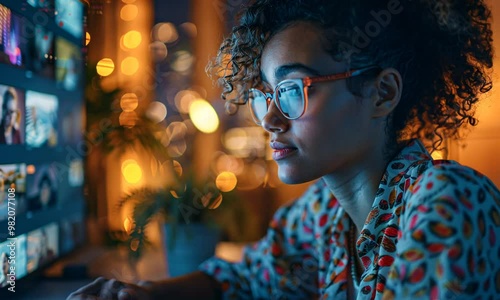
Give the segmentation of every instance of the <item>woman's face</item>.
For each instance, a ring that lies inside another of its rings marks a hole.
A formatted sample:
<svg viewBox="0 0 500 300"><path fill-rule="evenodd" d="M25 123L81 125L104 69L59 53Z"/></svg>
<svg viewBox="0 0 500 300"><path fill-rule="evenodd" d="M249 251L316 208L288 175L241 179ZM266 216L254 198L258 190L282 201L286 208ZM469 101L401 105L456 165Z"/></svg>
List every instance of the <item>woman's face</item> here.
<svg viewBox="0 0 500 300"><path fill-rule="evenodd" d="M380 136L380 126L374 122L371 100L354 96L347 88L346 79L313 84L313 87L308 89L309 99L307 110L299 119L287 120L272 103L267 114L263 120L262 125L270 134L272 148L284 148L284 150L273 150L273 157L277 162L279 168L278 175L284 183L300 183L312 180L340 171L347 175L362 170L367 162L375 144L383 142L384 136ZM273 92L276 85L283 80L341 73L349 70L346 63L334 61L330 55L324 51L319 30L311 24L302 22L285 29L271 38L264 48L261 60L262 78L268 92Z"/></svg>
<svg viewBox="0 0 500 300"><path fill-rule="evenodd" d="M6 100L7 102L7 106L6 104L7 109L3 112L5 115L5 128L9 128L13 126L14 126L16 118L17 112L17 100L14 98L10 97Z"/></svg>

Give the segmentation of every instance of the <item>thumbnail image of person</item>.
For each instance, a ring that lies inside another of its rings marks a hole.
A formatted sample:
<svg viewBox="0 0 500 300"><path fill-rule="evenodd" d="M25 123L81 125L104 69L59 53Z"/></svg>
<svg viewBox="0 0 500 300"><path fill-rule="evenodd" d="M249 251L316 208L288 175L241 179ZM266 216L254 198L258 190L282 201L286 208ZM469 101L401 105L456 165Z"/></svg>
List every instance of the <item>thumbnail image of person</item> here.
<svg viewBox="0 0 500 300"><path fill-rule="evenodd" d="M55 205L57 200L55 188L53 180L46 174L41 177L38 183L37 190L38 188L38 193L34 196L30 197L28 201L29 205L28 209L32 211L37 210L42 210L46 209Z"/></svg>
<svg viewBox="0 0 500 300"><path fill-rule="evenodd" d="M56 96L30 91L26 91L26 145L33 147L52 146L52 147L57 145L57 117L58 101Z"/></svg>
<svg viewBox="0 0 500 300"><path fill-rule="evenodd" d="M38 258L38 266L42 266L52 261L56 258L56 250L51 247L48 240L47 234L44 228L41 229L40 249L39 247L40 250Z"/></svg>
<svg viewBox="0 0 500 300"><path fill-rule="evenodd" d="M22 142L20 130L20 122L21 116L18 109L18 98L16 90L13 88L9 88L2 94L2 101L0 115L1 119L0 124L0 144L21 144Z"/></svg>
<svg viewBox="0 0 500 300"><path fill-rule="evenodd" d="M7 286L8 282L9 265L8 260L8 254L4 252L0 253L1 270L0 275L0 287L4 287Z"/></svg>

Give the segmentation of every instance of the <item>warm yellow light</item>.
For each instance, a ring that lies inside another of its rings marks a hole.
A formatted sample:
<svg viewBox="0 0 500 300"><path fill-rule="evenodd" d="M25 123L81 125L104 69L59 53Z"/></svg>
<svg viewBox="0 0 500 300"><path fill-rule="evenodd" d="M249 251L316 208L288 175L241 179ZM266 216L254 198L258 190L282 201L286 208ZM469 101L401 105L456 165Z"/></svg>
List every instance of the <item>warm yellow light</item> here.
<svg viewBox="0 0 500 300"><path fill-rule="evenodd" d="M167 57L168 53L168 50L165 44L159 41L155 41L149 45L149 47L152 57L155 62L159 62L163 60Z"/></svg>
<svg viewBox="0 0 500 300"><path fill-rule="evenodd" d="M141 43L142 41L142 37L141 33L135 30L132 30L128 32L123 36L123 44L126 48L131 49L137 48Z"/></svg>
<svg viewBox="0 0 500 300"><path fill-rule="evenodd" d="M137 58L129 56L122 61L121 66L121 72L126 75L132 76L133 75L138 71L139 67L139 62Z"/></svg>
<svg viewBox="0 0 500 300"><path fill-rule="evenodd" d="M86 46L90 43L91 39L90 33L88 32L86 32L86 39L85 44Z"/></svg>
<svg viewBox="0 0 500 300"><path fill-rule="evenodd" d="M182 50L181 50L174 53L175 58L171 65L171 66L174 71L181 72L186 72L190 69L194 62L194 57L190 52Z"/></svg>
<svg viewBox="0 0 500 300"><path fill-rule="evenodd" d="M121 1L127 4L130 4L136 2L136 0L123 0Z"/></svg>
<svg viewBox="0 0 500 300"><path fill-rule="evenodd" d="M97 73L101 76L109 76L114 70L115 66L113 60L109 58L103 58L98 62L96 67Z"/></svg>
<svg viewBox="0 0 500 300"><path fill-rule="evenodd" d="M444 155L443 151L437 150L438 151L433 151L431 154L432 158L435 160L440 160L444 159Z"/></svg>
<svg viewBox="0 0 500 300"><path fill-rule="evenodd" d="M150 103L148 108L146 112L147 117L153 121L154 122L158 123L162 121L166 118L167 114L167 109L166 107L163 103L156 101Z"/></svg>
<svg viewBox="0 0 500 300"><path fill-rule="evenodd" d="M205 100L201 99L197 99L190 104L189 111L189 115L195 127L202 132L207 133L211 133L215 132L218 128L219 124L219 119L217 114L215 110L209 102Z"/></svg>
<svg viewBox="0 0 500 300"><path fill-rule="evenodd" d="M173 168L177 176L180 177L182 176L183 170L182 166L178 161L174 160L173 161Z"/></svg>
<svg viewBox="0 0 500 300"><path fill-rule="evenodd" d="M235 174L231 172L226 171L219 174L216 179L216 185L219 190L223 192L229 192L233 190L236 187L237 183L237 179Z"/></svg>
<svg viewBox="0 0 500 300"><path fill-rule="evenodd" d="M189 108L192 102L197 99L201 98L201 97L197 92L190 90L182 90L177 93L174 99L174 100L176 107L180 113L187 114L189 113Z"/></svg>
<svg viewBox="0 0 500 300"><path fill-rule="evenodd" d="M133 127L136 125L138 118L138 117L135 111L129 112L125 112L125 111L121 113L119 117L119 123L121 126L128 127Z"/></svg>
<svg viewBox="0 0 500 300"><path fill-rule="evenodd" d="M239 158L222 153L219 157L215 159L215 166L218 173L225 171L229 171L235 174L236 175L241 175L244 169L244 163L241 158Z"/></svg>
<svg viewBox="0 0 500 300"><path fill-rule="evenodd" d="M124 112L131 112L135 110L138 106L138 98L136 94L134 93L127 93L123 95L120 100L120 106Z"/></svg>
<svg viewBox="0 0 500 300"><path fill-rule="evenodd" d="M224 136L224 144L227 149L232 150L240 150L244 149L248 147L248 140L249 138L246 131L244 129L240 128L233 128L229 130L228 130Z"/></svg>
<svg viewBox="0 0 500 300"><path fill-rule="evenodd" d="M125 230L128 233L126 234L130 234L133 228L133 221L129 218L131 217L127 217L124 221L123 225Z"/></svg>
<svg viewBox="0 0 500 300"><path fill-rule="evenodd" d="M138 13L138 9L136 5L132 4L128 4L124 6L123 6L120 12L120 16L122 20L127 21L132 21L137 17Z"/></svg>
<svg viewBox="0 0 500 300"><path fill-rule="evenodd" d="M179 38L178 33L173 23L158 23L153 29L153 36L154 40L160 41L164 43L170 43L174 42Z"/></svg>
<svg viewBox="0 0 500 300"><path fill-rule="evenodd" d="M122 165L122 173L125 179L128 183L135 184L139 182L141 180L142 176L142 170L135 160L126 160Z"/></svg>
<svg viewBox="0 0 500 300"><path fill-rule="evenodd" d="M35 173L36 171L36 169L34 165L27 165L26 170L27 174L31 175Z"/></svg>

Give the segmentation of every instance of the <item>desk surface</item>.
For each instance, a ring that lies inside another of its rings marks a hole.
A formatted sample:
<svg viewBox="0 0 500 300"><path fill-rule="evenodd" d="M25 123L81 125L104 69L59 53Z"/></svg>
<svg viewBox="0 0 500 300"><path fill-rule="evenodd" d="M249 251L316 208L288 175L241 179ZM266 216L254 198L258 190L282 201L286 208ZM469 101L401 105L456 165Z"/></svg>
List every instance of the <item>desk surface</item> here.
<svg viewBox="0 0 500 300"><path fill-rule="evenodd" d="M100 247L87 247L68 257L60 260L45 272L45 277L38 281L25 284L20 282L16 286L16 293L7 293L7 297L0 296L0 299L43 300L65 300L70 293L87 284L93 281L94 278L101 276L108 278L113 278L127 282L136 282L139 280L158 280L167 278L167 266L163 248L159 248L148 250L136 264L130 264L128 258L128 251L125 247L108 249ZM216 249L216 256L229 261L237 261L241 259L242 248L244 244L224 243L219 243ZM78 278L72 279L66 278L62 275L64 267L69 265L87 266L87 270L88 276L84 278Z"/></svg>
<svg viewBox="0 0 500 300"><path fill-rule="evenodd" d="M108 249L97 247L83 249L72 255L66 258L62 259L52 266L45 272L43 277L35 282L27 282L20 281L16 286L16 293L7 292L2 294L1 299L40 300L64 300L70 293L91 282L97 277L102 276L128 282L135 282L139 280L158 280L166 277L167 272L163 249L149 250L134 266L128 262L127 248L118 248ZM87 276L83 278L79 277L72 279L68 278L63 275L63 268L68 265L87 266Z"/></svg>

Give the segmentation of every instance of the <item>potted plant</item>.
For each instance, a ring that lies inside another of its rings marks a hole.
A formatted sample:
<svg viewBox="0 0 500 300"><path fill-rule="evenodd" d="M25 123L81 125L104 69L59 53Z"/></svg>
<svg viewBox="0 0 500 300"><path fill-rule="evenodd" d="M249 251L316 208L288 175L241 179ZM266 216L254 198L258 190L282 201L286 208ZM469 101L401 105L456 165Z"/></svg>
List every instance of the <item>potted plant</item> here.
<svg viewBox="0 0 500 300"><path fill-rule="evenodd" d="M232 215L231 210L236 202L234 194L230 193L222 193L211 183L200 184L196 185L192 175L184 180L179 180L176 185L167 186L157 189L147 187L133 190L125 196L120 205L122 207L132 202L133 207L132 214L133 225L129 235L129 241L131 250L130 254L136 259L140 257L148 243L146 228L154 218L159 217L164 221L164 231L166 235L165 244L169 276L178 276L194 271L201 262L214 255L216 244L220 241L223 234L222 228Z"/></svg>

